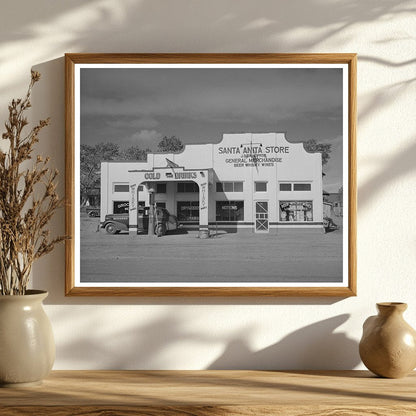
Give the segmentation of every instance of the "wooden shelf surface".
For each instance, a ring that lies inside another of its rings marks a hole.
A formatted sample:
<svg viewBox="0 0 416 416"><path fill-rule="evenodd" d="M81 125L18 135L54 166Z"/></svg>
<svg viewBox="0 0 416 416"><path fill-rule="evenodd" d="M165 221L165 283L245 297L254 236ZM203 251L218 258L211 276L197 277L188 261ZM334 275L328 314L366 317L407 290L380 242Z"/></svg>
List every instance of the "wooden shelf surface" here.
<svg viewBox="0 0 416 416"><path fill-rule="evenodd" d="M226 415L246 416L277 415L293 416L330 415L354 416L371 415L395 416L416 415L416 372L403 379L385 379L376 377L366 371L228 371L53 371L40 387L0 388L0 415L74 415L95 415L99 416L128 415L164 416L183 415L191 416Z"/></svg>

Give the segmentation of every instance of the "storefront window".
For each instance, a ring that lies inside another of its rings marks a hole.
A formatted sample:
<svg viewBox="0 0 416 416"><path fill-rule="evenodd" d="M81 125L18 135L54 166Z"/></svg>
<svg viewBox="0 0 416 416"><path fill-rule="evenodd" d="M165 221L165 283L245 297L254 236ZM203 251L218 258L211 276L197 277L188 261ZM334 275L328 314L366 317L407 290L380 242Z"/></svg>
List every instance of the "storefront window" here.
<svg viewBox="0 0 416 416"><path fill-rule="evenodd" d="M281 201L279 205L280 209L280 221L285 222L304 222L313 221L312 201Z"/></svg>
<svg viewBox="0 0 416 416"><path fill-rule="evenodd" d="M267 192L267 182L255 182L255 191L258 192Z"/></svg>
<svg viewBox="0 0 416 416"><path fill-rule="evenodd" d="M311 191L311 184L309 183L297 183L293 184L294 191Z"/></svg>
<svg viewBox="0 0 416 416"><path fill-rule="evenodd" d="M122 184L118 183L120 184L113 184L114 193L115 192L129 192L129 184Z"/></svg>
<svg viewBox="0 0 416 416"><path fill-rule="evenodd" d="M116 214L121 214L128 213L129 211L129 202L127 201L113 201L113 213Z"/></svg>
<svg viewBox="0 0 416 416"><path fill-rule="evenodd" d="M234 181L232 182L217 182L216 185L216 192L243 192L243 182L241 181Z"/></svg>
<svg viewBox="0 0 416 416"><path fill-rule="evenodd" d="M216 201L216 221L244 221L244 201Z"/></svg>
<svg viewBox="0 0 416 416"><path fill-rule="evenodd" d="M166 193L167 185L166 183L157 183L156 186L156 193Z"/></svg>
<svg viewBox="0 0 416 416"><path fill-rule="evenodd" d="M177 185L177 192L180 193L198 193L199 191L199 187L197 183L193 182L178 182Z"/></svg>
<svg viewBox="0 0 416 416"><path fill-rule="evenodd" d="M280 183L279 186L280 191L291 191L292 189L292 184L290 183Z"/></svg>
<svg viewBox="0 0 416 416"><path fill-rule="evenodd" d="M279 190L282 191L292 191L292 185L293 187L293 191L311 191L311 183L280 183L279 186Z"/></svg>
<svg viewBox="0 0 416 416"><path fill-rule="evenodd" d="M179 221L199 221L199 201L178 201L177 204L177 216Z"/></svg>

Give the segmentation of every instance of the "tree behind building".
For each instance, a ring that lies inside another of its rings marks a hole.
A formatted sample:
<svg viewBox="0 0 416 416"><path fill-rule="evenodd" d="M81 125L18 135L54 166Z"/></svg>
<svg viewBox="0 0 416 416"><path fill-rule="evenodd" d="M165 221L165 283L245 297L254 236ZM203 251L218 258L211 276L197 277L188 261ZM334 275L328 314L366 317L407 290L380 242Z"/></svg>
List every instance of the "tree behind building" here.
<svg viewBox="0 0 416 416"><path fill-rule="evenodd" d="M181 152L184 148L184 146L180 139L174 136L169 137L165 136L164 136L162 140L158 143L158 151L162 152L171 153L177 153Z"/></svg>
<svg viewBox="0 0 416 416"><path fill-rule="evenodd" d="M332 145L330 144L317 143L315 139L311 139L303 143L304 145L305 150L312 153L319 152L322 154L322 166L324 166L328 161L330 157L331 149Z"/></svg>

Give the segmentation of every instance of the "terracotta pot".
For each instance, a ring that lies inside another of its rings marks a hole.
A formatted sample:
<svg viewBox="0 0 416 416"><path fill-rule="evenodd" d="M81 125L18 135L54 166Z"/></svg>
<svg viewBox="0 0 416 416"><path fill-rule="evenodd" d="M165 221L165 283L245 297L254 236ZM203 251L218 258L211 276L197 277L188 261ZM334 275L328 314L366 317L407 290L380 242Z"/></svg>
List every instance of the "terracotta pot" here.
<svg viewBox="0 0 416 416"><path fill-rule="evenodd" d="M25 295L5 296L0 296L0 387L6 387L39 384L48 374L52 368L55 357L55 346L51 324L43 308L42 301L47 297L48 293L44 291L28 290Z"/></svg>
<svg viewBox="0 0 416 416"><path fill-rule="evenodd" d="M360 356L363 362L368 369L377 375L390 378L400 378L405 376L411 372L416 366L416 332L403 318L403 313L407 308L407 304L403 303L377 303L378 315L369 317L364 323L363 328L363 335L359 345L359 350Z"/></svg>

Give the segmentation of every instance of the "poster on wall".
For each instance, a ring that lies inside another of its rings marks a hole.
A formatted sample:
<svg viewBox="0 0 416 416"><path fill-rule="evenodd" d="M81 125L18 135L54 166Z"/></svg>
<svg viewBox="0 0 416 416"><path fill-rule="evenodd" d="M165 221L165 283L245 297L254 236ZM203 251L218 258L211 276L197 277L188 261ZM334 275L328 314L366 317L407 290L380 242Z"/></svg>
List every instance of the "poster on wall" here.
<svg viewBox="0 0 416 416"><path fill-rule="evenodd" d="M66 247L66 295L99 296L352 296L356 294L356 193L355 160L356 96L356 54L66 54L66 229L69 236Z"/></svg>

